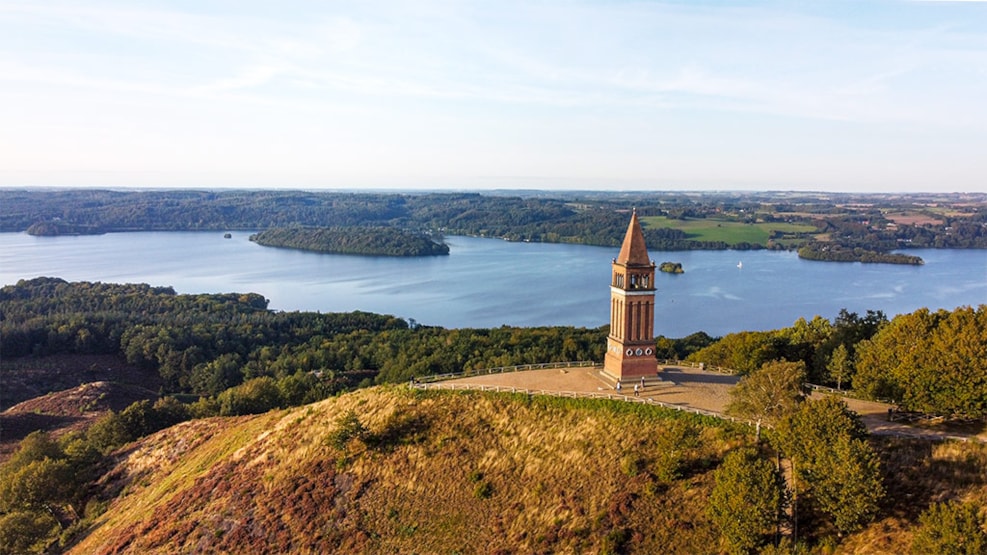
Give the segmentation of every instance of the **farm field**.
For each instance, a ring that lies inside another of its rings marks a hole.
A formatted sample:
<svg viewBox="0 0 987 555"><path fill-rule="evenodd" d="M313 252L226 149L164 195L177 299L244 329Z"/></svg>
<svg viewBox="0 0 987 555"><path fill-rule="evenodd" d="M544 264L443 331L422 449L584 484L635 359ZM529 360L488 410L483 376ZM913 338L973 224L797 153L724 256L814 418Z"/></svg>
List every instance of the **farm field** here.
<svg viewBox="0 0 987 555"><path fill-rule="evenodd" d="M690 239L701 241L718 241L733 245L743 243L758 244L766 247L772 232L779 232L784 234L811 233L817 231L817 227L806 224L794 224L782 222L770 222L748 223L718 219L705 218L699 219L675 219L662 216L641 217L644 227L678 229L686 233Z"/></svg>

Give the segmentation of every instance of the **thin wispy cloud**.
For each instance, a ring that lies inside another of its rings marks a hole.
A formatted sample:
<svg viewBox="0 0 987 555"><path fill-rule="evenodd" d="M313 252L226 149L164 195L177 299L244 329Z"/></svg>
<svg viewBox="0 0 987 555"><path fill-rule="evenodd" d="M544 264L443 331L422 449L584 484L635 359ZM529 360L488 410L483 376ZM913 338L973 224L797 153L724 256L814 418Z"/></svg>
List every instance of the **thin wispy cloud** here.
<svg viewBox="0 0 987 555"><path fill-rule="evenodd" d="M454 146L462 168L475 164L474 175L492 171L490 156L543 175L603 174L616 166L642 177L659 168L676 168L677 175L719 175L748 171L756 178L770 172L744 167L741 160L768 161L771 143L819 166L825 141L871 141L859 148L876 149L874 175L903 152L937 152L952 144L949 165L973 171L981 165L965 158L964 141L982 141L987 115L979 100L987 96L987 30L972 23L970 14L937 1L865 5L853 16L828 5L800 7L758 2L743 5L584 2L355 2L222 5L206 2L181 9L164 4L107 1L105 2L8 2L0 6L0 99L16 128L30 130L32 121L61 127L67 137L82 132L56 120L58 113L76 110L95 120L110 105L105 121L143 119L186 143L205 115L213 113L254 126L254 134L230 135L229 144L254 153L267 132L351 149L341 165L374 158L373 136L379 148L416 162L406 170L428 175L424 160ZM699 130L725 140L754 137L739 144L731 167L716 173L696 165L704 139ZM644 153L662 148L669 133L681 135L678 159L649 160ZM317 158L327 149L298 139L292 156ZM25 159L41 159L39 142L22 141ZM164 112L190 123L187 129L161 119ZM112 151L94 152L93 158L112 164ZM533 158L535 142L544 143L542 161ZM237 162L217 158L218 171ZM130 136L118 140L139 146L141 138ZM941 134L939 142L922 143L932 133ZM348 166L346 175L358 175L361 169ZM575 167L551 167L575 159Z"/></svg>

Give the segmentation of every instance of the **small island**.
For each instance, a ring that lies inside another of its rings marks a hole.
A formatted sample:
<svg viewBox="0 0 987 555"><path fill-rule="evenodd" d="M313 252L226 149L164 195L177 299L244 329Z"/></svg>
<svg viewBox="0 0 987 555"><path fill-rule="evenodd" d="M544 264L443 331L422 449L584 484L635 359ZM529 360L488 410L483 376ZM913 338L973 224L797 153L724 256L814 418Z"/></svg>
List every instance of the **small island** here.
<svg viewBox="0 0 987 555"><path fill-rule="evenodd" d="M677 262L671 262L667 261L660 264L659 269L662 272L670 273L675 274L680 274L684 273L684 271L681 263Z"/></svg>
<svg viewBox="0 0 987 555"><path fill-rule="evenodd" d="M46 221L40 221L30 225L26 230L26 234L34 236L46 236L51 237L69 235L95 235L104 233L104 231L100 226L67 223L57 219Z"/></svg>
<svg viewBox="0 0 987 555"><path fill-rule="evenodd" d="M265 246L304 250L325 253L407 257L449 255L449 245L433 240L430 236L384 227L311 228L299 227L273 228L249 236L249 240Z"/></svg>
<svg viewBox="0 0 987 555"><path fill-rule="evenodd" d="M858 248L846 248L835 245L809 245L798 249L798 255L800 259L820 261L878 263L917 265L925 264L921 257L897 253L881 252Z"/></svg>

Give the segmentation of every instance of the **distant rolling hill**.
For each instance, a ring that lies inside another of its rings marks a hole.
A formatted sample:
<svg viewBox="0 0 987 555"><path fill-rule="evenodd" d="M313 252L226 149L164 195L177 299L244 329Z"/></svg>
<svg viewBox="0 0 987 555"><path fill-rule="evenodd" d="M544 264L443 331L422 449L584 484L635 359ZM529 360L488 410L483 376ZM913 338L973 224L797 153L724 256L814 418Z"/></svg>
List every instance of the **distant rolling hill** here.
<svg viewBox="0 0 987 555"><path fill-rule="evenodd" d="M102 381L83 384L69 389L49 393L17 404L0 413L0 462L4 462L16 448L19 441L35 430L44 430L57 438L69 432L84 430L111 411L119 412L133 403L144 400L157 400L158 394L140 386Z"/></svg>

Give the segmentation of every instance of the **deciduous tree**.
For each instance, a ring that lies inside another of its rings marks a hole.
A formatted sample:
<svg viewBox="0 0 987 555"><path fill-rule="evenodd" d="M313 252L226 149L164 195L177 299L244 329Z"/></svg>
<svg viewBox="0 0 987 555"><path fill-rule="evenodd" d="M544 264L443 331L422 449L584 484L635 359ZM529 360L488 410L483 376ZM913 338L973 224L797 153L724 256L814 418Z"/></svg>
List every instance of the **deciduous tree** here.
<svg viewBox="0 0 987 555"><path fill-rule="evenodd" d="M931 413L979 418L987 415L987 304L977 308L961 307L951 312L943 310L932 312L923 308L911 314L897 316L871 339L859 344L854 387L874 398L891 398L907 409Z"/></svg>
<svg viewBox="0 0 987 555"><path fill-rule="evenodd" d="M756 449L744 448L729 453L715 474L715 484L709 500L708 513L728 543L732 553L740 554L749 553L765 544L770 534L776 530L783 498L783 487L782 480L774 464L760 457Z"/></svg>
<svg viewBox="0 0 987 555"><path fill-rule="evenodd" d="M29 553L44 553L51 540L57 533L59 529L59 522L49 512L29 511L16 511L0 515L0 555L21 555Z"/></svg>
<svg viewBox="0 0 987 555"><path fill-rule="evenodd" d="M883 482L877 457L865 440L867 432L858 415L849 410L843 401L834 397L827 397L821 400L804 402L798 410L778 423L776 436L781 449L792 462L794 483L798 494L797 504L809 503L829 518L830 522L842 533L857 529L875 515L884 493Z"/></svg>
<svg viewBox="0 0 987 555"><path fill-rule="evenodd" d="M827 365L828 378L836 383L837 389L841 389L844 382L849 380L852 374L853 364L847 349L843 344L839 344L833 352Z"/></svg>
<svg viewBox="0 0 987 555"><path fill-rule="evenodd" d="M731 390L731 399L727 409L728 414L757 421L759 431L761 421L772 425L795 410L804 397L802 392L805 376L805 365L801 362L790 362L781 361L765 363L762 367L741 379L737 386Z"/></svg>
<svg viewBox="0 0 987 555"><path fill-rule="evenodd" d="M916 555L934 553L942 555L987 555L987 534L984 530L978 511L977 505L970 503L947 502L934 504L919 516L919 528L913 537L912 552Z"/></svg>

